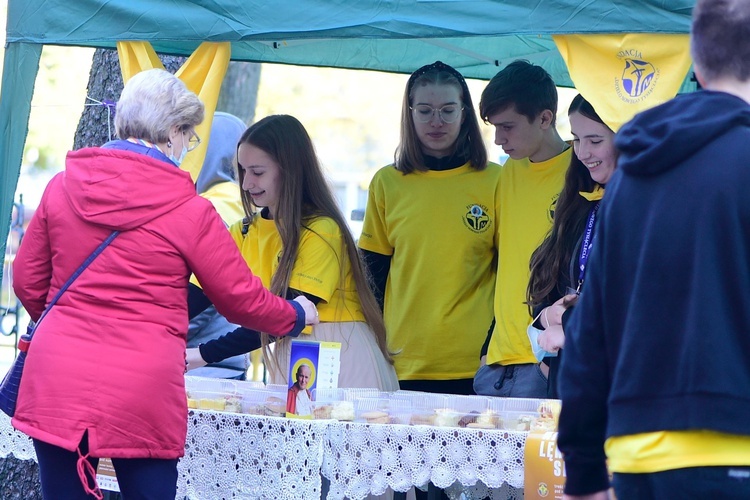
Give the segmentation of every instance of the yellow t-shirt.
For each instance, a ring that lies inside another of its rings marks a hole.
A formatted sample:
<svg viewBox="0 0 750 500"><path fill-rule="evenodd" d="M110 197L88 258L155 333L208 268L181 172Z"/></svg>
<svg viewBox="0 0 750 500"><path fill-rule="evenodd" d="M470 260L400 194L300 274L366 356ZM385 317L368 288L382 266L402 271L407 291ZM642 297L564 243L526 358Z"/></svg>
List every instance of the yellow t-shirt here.
<svg viewBox="0 0 750 500"><path fill-rule="evenodd" d="M394 357L397 376L402 380L450 380L472 378L478 367L478 355L492 317L492 297L495 279L497 236L495 228L497 221L499 166L491 163L484 171L476 171L467 164L451 170L419 172L404 175L391 166L380 169L371 182L364 223L359 245L363 249L392 256L385 294L385 320L389 349L400 354Z"/></svg>
<svg viewBox="0 0 750 500"><path fill-rule="evenodd" d="M351 271L351 264L346 254L342 252L342 236L339 228L333 219L326 217L318 217L307 223L308 228L302 229L298 254L289 283L290 288L313 295L322 299L317 307L321 322L365 321ZM247 235L242 235L242 220L230 226L230 232L246 262L256 276L260 278L265 287L269 287L273 276L277 269L282 249L282 242L274 221L257 216L249 227ZM342 283L341 266L344 265L344 278Z"/></svg>
<svg viewBox="0 0 750 500"><path fill-rule="evenodd" d="M241 200L241 192L239 187L236 183L230 182L221 182L214 185L200 195L210 201L224 222L229 225L244 217L244 209Z"/></svg>
<svg viewBox="0 0 750 500"><path fill-rule="evenodd" d="M704 430L693 430L691 431L663 431L624 436L611 437L605 443L605 449L608 459L608 466L611 472L624 473L648 473L692 467L715 466L750 466L750 435L733 435Z"/></svg>
<svg viewBox="0 0 750 500"><path fill-rule="evenodd" d="M539 246L550 229L555 206L564 183L564 178L571 160L572 147L547 161L532 163L528 159L518 160L508 159L502 168L500 183L501 208L497 229L499 233L499 256L494 304L494 314L496 322L488 349L487 363L507 365L536 362L526 331L531 318L526 303L526 291L529 279L529 263L532 252Z"/></svg>
<svg viewBox="0 0 750 500"><path fill-rule="evenodd" d="M222 219L224 223L228 226L244 217L244 210L240 196L240 188L236 183L230 182L222 182L214 185L200 195L210 201ZM190 278L190 283L200 287L200 284L194 274Z"/></svg>

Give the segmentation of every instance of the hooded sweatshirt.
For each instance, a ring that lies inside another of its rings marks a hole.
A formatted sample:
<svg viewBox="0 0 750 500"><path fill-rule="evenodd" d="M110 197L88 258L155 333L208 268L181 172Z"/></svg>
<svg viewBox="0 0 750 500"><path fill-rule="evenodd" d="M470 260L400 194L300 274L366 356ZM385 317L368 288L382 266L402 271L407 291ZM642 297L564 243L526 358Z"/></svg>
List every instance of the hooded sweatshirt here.
<svg viewBox="0 0 750 500"><path fill-rule="evenodd" d="M615 141L620 152L618 168L607 187L607 196L600 211L596 237L587 272L587 285L570 320L559 384L562 400L558 444L565 457L567 476L566 493L579 495L607 489L608 484L603 445L606 438L662 431L708 430L735 435L750 435L747 417L750 412L750 197L746 192L750 182L750 106L740 98L725 93L704 91L682 96L636 116L618 132Z"/></svg>
<svg viewBox="0 0 750 500"><path fill-rule="evenodd" d="M209 202L197 195L189 174L177 168L154 149L119 140L120 147L132 150L89 148L68 153L65 170L52 179L29 226L14 264L14 290L33 320L37 320L48 303L77 268L113 230L122 231L65 292L37 328L28 353L13 426L30 436L73 452L87 431L90 454L95 457L172 459L183 455L187 424L187 410L184 383L186 333L188 324L186 301L188 279L192 270L219 311L232 322L278 335L302 329L295 307L266 291L245 264L224 225Z"/></svg>
<svg viewBox="0 0 750 500"><path fill-rule="evenodd" d="M207 147L205 159L196 183L197 193L210 201L226 225L230 225L244 216L240 190L236 177L234 162L239 140L246 127L241 119L229 113L215 112L212 123L210 140ZM204 311L190 320L188 332L188 347L197 347L201 344L221 336L236 329L237 325L229 322L211 305ZM206 377L233 378L244 375L249 366L248 356L244 354L230 357L218 362L191 371L190 375Z"/></svg>

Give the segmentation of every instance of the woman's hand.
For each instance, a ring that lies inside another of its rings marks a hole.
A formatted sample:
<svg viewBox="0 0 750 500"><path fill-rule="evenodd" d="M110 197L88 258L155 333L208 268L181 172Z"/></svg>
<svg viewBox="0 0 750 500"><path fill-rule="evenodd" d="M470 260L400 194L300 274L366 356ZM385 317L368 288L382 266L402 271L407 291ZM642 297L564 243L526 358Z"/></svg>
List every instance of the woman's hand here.
<svg viewBox="0 0 750 500"><path fill-rule="evenodd" d="M301 295L293 299L293 300L297 302L302 306L305 313L305 325L314 325L319 323L319 318L317 309L314 303L312 302L304 296Z"/></svg>
<svg viewBox="0 0 750 500"><path fill-rule="evenodd" d="M564 332L561 325L554 325L547 328L540 333L537 340L540 347L546 351L551 353L555 353L564 347L565 339Z"/></svg>
<svg viewBox="0 0 750 500"><path fill-rule="evenodd" d="M187 371L202 367L208 364L206 362L201 356L199 348L187 348L186 353Z"/></svg>
<svg viewBox="0 0 750 500"><path fill-rule="evenodd" d="M542 326L546 329L552 326L562 325L562 318L564 313L568 308L573 306L577 301L578 296L573 294L564 296L551 305L546 308L542 311Z"/></svg>

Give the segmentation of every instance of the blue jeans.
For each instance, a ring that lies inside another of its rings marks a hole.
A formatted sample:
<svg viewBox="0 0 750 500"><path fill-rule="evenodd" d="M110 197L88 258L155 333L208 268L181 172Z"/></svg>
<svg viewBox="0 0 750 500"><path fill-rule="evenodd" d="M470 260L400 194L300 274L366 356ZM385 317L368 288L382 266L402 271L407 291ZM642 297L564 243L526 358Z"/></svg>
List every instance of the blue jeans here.
<svg viewBox="0 0 750 500"><path fill-rule="evenodd" d="M714 467L698 467L678 469L654 473L634 474L615 473L613 477L613 484L618 500L664 500L674 499L687 500L720 499L724 500L735 499L750 499L750 467L744 466L718 466Z"/></svg>
<svg viewBox="0 0 750 500"><path fill-rule="evenodd" d="M486 365L479 368L474 379L474 390L479 395L502 397L535 398L547 398L547 380L537 363L502 366L498 364Z"/></svg>

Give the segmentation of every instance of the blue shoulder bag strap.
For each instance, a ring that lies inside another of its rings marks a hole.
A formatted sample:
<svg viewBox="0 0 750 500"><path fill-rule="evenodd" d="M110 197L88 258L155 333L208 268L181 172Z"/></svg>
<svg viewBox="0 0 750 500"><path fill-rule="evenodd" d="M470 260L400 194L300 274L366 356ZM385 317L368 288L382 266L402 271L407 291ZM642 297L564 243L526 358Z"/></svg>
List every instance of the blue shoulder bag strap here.
<svg viewBox="0 0 750 500"><path fill-rule="evenodd" d="M35 324L29 327L29 331L23 336L19 342L19 350L26 352L30 341L38 325L55 304L61 296L77 278L110 243L115 237L119 235L120 231L114 231L109 235L79 267L60 289L56 295L51 301Z"/></svg>

